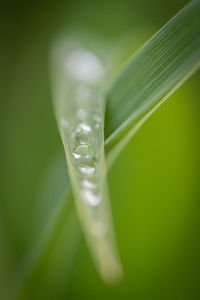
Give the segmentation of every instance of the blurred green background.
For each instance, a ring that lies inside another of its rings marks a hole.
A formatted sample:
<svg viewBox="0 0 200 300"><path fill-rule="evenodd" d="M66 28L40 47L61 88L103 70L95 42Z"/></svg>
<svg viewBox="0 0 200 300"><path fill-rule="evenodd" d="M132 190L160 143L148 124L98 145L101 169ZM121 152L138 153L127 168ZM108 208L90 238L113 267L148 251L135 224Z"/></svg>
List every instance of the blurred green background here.
<svg viewBox="0 0 200 300"><path fill-rule="evenodd" d="M109 174L110 190L115 226L120 253L124 268L124 276L122 282L114 286L108 286L103 283L96 272L85 242L81 234L73 205L67 223L61 222L59 232L26 285L26 290L23 294L23 299L116 299L146 299L184 299L191 300L200 298L200 260L199 256L200 248L199 236L200 230L199 208L200 190L199 182L200 176L200 144L199 140L200 120L199 84L200 73L197 73L172 96L145 124L121 154ZM162 0L84 1L79 0L67 1L11 1L0 3L0 47L1 51L0 60L1 109L0 116L1 145L0 150L1 167L0 212L0 288L2 292L13 277L20 277L18 271L13 275L13 271L34 242L33 235L34 226L42 230L38 214L43 210L45 215L50 201L58 201L62 194L66 176L63 164L63 151L53 112L49 75L49 56L50 48L57 35L66 31L73 26L88 29L116 46L116 50L126 56L141 45L188 2L184 0ZM15 289L10 287L12 295L11 299L15 299ZM120 40L124 43L118 51Z"/></svg>

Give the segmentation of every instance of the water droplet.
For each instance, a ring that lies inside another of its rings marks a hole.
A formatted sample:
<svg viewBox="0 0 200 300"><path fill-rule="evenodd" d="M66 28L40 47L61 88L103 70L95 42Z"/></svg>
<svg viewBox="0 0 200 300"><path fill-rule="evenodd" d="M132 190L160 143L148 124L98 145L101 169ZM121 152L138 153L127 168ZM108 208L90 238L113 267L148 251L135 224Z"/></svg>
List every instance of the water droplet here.
<svg viewBox="0 0 200 300"><path fill-rule="evenodd" d="M95 168L91 166L79 166L78 168L79 170L82 174L90 176L94 174L95 170Z"/></svg>
<svg viewBox="0 0 200 300"><path fill-rule="evenodd" d="M96 186L96 184L88 180L83 180L82 182L82 186L87 189L94 189Z"/></svg>
<svg viewBox="0 0 200 300"><path fill-rule="evenodd" d="M77 160L79 164L83 165L94 166L96 160L93 154L93 150L91 146L86 144L81 144L77 146L72 153L73 157Z"/></svg>
<svg viewBox="0 0 200 300"><path fill-rule="evenodd" d="M91 129L89 125L82 123L79 125L80 129L81 129L87 132L91 132Z"/></svg>
<svg viewBox="0 0 200 300"><path fill-rule="evenodd" d="M102 121L102 119L100 115L96 114L94 114L93 117L94 121L98 122L96 123L101 123Z"/></svg>
<svg viewBox="0 0 200 300"><path fill-rule="evenodd" d="M75 132L75 137L77 141L78 144L91 144L93 139L92 132L92 131L89 125L85 124L86 123L82 123L80 124L79 124Z"/></svg>
<svg viewBox="0 0 200 300"><path fill-rule="evenodd" d="M88 118L88 112L87 111L83 109L79 109L77 112L77 115L79 119L84 120Z"/></svg>
<svg viewBox="0 0 200 300"><path fill-rule="evenodd" d="M101 199L99 195L97 195L93 192L89 190L85 190L83 196L84 194L84 198L87 203L92 206L97 206L101 201Z"/></svg>

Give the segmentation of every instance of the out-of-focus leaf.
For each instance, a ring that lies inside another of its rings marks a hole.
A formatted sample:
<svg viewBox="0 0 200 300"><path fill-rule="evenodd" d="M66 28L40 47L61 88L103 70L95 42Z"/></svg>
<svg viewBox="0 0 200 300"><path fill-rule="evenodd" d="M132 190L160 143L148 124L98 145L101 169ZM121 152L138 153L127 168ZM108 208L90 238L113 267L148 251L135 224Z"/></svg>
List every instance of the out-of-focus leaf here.
<svg viewBox="0 0 200 300"><path fill-rule="evenodd" d="M66 289L70 273L81 236L78 222L73 205L66 165L61 154L52 163L47 173L44 178L43 186L38 197L38 203L36 207L34 222L33 235L31 235L31 243L30 248L16 267L10 285L5 288L4 299L54 299L56 294L63 294ZM48 283L51 288L46 289L45 286Z"/></svg>

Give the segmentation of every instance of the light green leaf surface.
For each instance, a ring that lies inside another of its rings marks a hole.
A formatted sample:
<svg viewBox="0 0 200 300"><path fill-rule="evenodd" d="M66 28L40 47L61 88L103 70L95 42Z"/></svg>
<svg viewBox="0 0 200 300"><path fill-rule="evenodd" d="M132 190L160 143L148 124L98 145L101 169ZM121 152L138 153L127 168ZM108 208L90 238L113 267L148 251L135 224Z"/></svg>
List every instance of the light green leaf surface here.
<svg viewBox="0 0 200 300"><path fill-rule="evenodd" d="M199 68L200 64L200 1L198 0L190 3L185 7L173 18L138 51L127 64L114 82L110 90L108 91L107 102L105 135L106 139L105 143L108 161L113 161L134 134L151 114L187 79Z"/></svg>
<svg viewBox="0 0 200 300"><path fill-rule="evenodd" d="M52 75L52 80L55 110L58 124L66 155L69 175L79 217L86 239L95 263L103 279L108 282L117 280L121 275L121 267L116 247L109 203L106 179L106 169L104 153L104 113L105 101L102 88L106 73L103 61L93 52L83 45L77 42L67 40L58 42L53 50Z"/></svg>

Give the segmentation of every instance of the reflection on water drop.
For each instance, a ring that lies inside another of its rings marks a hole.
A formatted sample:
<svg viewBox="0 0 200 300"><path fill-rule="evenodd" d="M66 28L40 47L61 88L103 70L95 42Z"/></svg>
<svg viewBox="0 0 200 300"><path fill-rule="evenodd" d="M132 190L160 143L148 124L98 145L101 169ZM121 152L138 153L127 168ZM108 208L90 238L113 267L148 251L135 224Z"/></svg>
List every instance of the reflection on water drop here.
<svg viewBox="0 0 200 300"><path fill-rule="evenodd" d="M90 166L94 166L95 164L95 158L93 154L93 150L91 146L86 144L81 144L77 146L72 153L73 157L76 159L79 164Z"/></svg>
<svg viewBox="0 0 200 300"><path fill-rule="evenodd" d="M94 189L96 186L96 184L88 180L83 180L82 182L82 186L87 189Z"/></svg>
<svg viewBox="0 0 200 300"><path fill-rule="evenodd" d="M80 124L79 125L77 131L80 130L82 130L89 133L90 131L91 133L91 129L89 125L82 123Z"/></svg>
<svg viewBox="0 0 200 300"><path fill-rule="evenodd" d="M92 166L78 166L79 171L83 174L89 176L93 175L95 171L95 168Z"/></svg>
<svg viewBox="0 0 200 300"><path fill-rule="evenodd" d="M85 124L86 123L83 123L79 124L75 132L75 139L76 139L78 144L91 144L93 139L92 131L89 125Z"/></svg>
<svg viewBox="0 0 200 300"><path fill-rule="evenodd" d="M96 205L100 204L101 200L100 196L95 194L95 193L89 190L85 190L83 196L84 194L84 198L87 203L92 206L98 206Z"/></svg>

